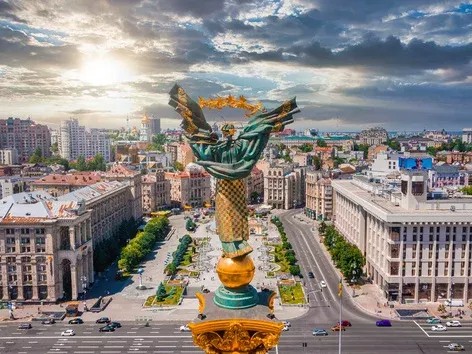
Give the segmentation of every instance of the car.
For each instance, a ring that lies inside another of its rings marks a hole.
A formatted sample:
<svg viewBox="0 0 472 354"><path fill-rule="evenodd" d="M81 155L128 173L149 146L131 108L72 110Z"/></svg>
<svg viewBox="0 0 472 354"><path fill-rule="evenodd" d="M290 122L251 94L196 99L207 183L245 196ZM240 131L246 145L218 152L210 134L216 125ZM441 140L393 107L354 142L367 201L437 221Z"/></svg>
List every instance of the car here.
<svg viewBox="0 0 472 354"><path fill-rule="evenodd" d="M73 336L75 335L75 331L71 329L68 329L66 330L62 332L61 331L61 336Z"/></svg>
<svg viewBox="0 0 472 354"><path fill-rule="evenodd" d="M447 327L444 326L440 324L436 325L433 325L431 328L432 331L447 331Z"/></svg>
<svg viewBox="0 0 472 354"><path fill-rule="evenodd" d="M327 286L326 282L323 280L321 280L320 283L320 287L322 288L326 288Z"/></svg>
<svg viewBox="0 0 472 354"><path fill-rule="evenodd" d="M82 324L85 322L80 318L76 318L69 320L69 322L67 323L72 324Z"/></svg>
<svg viewBox="0 0 472 354"><path fill-rule="evenodd" d="M315 336L327 336L328 334L328 332L324 329L314 328L312 333L314 337Z"/></svg>
<svg viewBox="0 0 472 354"><path fill-rule="evenodd" d="M107 326L104 326L100 328L99 327L99 332L113 332L115 331L115 327L110 325L105 325Z"/></svg>
<svg viewBox="0 0 472 354"><path fill-rule="evenodd" d="M190 327L189 329L188 325L183 325L181 326L180 326L179 330L182 332L188 332L190 331Z"/></svg>
<svg viewBox="0 0 472 354"><path fill-rule="evenodd" d="M47 325L51 324L55 324L55 320L51 318L48 318L48 319L41 321L41 324Z"/></svg>
<svg viewBox="0 0 472 354"><path fill-rule="evenodd" d="M460 327L462 326L460 322L461 321L455 320L451 321L446 322L446 326L449 327Z"/></svg>
<svg viewBox="0 0 472 354"><path fill-rule="evenodd" d="M21 323L18 327L18 329L31 329L32 327L31 323Z"/></svg>
<svg viewBox="0 0 472 354"><path fill-rule="evenodd" d="M332 331L345 331L346 329L346 327L345 326L341 326L338 324L337 324L332 327L331 328Z"/></svg>
<svg viewBox="0 0 472 354"><path fill-rule="evenodd" d="M96 323L100 324L109 323L111 322L109 318L107 317L102 317L98 319L97 318Z"/></svg>
<svg viewBox="0 0 472 354"><path fill-rule="evenodd" d="M448 350L453 351L464 351L464 346L460 344L456 343L451 343L447 346Z"/></svg>
<svg viewBox="0 0 472 354"><path fill-rule="evenodd" d="M346 320L342 320L341 323L342 326L346 327L350 327L353 325L349 322L351 321ZM337 322L337 326L339 323L340 322Z"/></svg>
<svg viewBox="0 0 472 354"><path fill-rule="evenodd" d="M285 325L282 330L284 331L288 331L289 329L289 327Z"/></svg>
<svg viewBox="0 0 472 354"><path fill-rule="evenodd" d="M291 327L291 323L288 321L284 321L286 320L282 321L282 323L284 326Z"/></svg>
<svg viewBox="0 0 472 354"><path fill-rule="evenodd" d="M308 277L312 279L315 278L314 273L310 271L309 273L308 271Z"/></svg>
<svg viewBox="0 0 472 354"><path fill-rule="evenodd" d="M114 327L115 328L120 328L122 327L121 323L117 322L111 322L107 325Z"/></svg>
<svg viewBox="0 0 472 354"><path fill-rule="evenodd" d="M436 324L441 323L441 319L436 317L431 317L426 320L426 323L431 324Z"/></svg>
<svg viewBox="0 0 472 354"><path fill-rule="evenodd" d="M376 326L379 327L391 327L392 325L390 320L387 320L383 319L385 320L380 320L376 321Z"/></svg>

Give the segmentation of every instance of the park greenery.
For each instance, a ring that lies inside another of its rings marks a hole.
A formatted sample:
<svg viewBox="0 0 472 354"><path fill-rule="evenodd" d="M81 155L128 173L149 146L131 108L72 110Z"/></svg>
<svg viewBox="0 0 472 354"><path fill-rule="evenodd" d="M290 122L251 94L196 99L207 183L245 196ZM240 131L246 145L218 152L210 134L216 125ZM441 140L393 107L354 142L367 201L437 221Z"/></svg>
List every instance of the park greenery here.
<svg viewBox="0 0 472 354"><path fill-rule="evenodd" d="M195 230L197 226L195 222L189 217L186 222L186 225L185 226L187 231L195 231Z"/></svg>
<svg viewBox="0 0 472 354"><path fill-rule="evenodd" d="M286 285L282 284L278 285L280 297L282 304L302 304L306 303L305 294L299 281L293 285Z"/></svg>
<svg viewBox="0 0 472 354"><path fill-rule="evenodd" d="M472 195L472 186L466 186L462 188L461 191L463 193L466 195Z"/></svg>
<svg viewBox="0 0 472 354"><path fill-rule="evenodd" d="M365 264L365 258L361 251L354 245L350 243L337 231L333 225L326 225L323 221L319 228L319 232L323 239L323 243L327 248L332 258L333 262L343 275L347 282L357 282L363 273L363 268Z"/></svg>
<svg viewBox="0 0 472 354"><path fill-rule="evenodd" d="M69 163L70 168L79 171L106 171L106 163L104 157L100 154L96 154L93 158L89 159L86 160L82 155L78 157L76 161L72 162Z"/></svg>
<svg viewBox="0 0 472 354"><path fill-rule="evenodd" d="M184 260L184 257L190 244L192 243L192 239L188 234L183 236L183 237L179 239L179 244L176 250L173 254L173 257L172 262L169 263L164 270L167 275L175 275L177 272L178 268Z"/></svg>
<svg viewBox="0 0 472 354"><path fill-rule="evenodd" d="M286 235L283 224L278 217L275 216L271 218L271 222L277 227L282 243L275 246L275 262L281 266L281 271L287 271L294 275L300 275L300 268L297 264L297 260L293 248Z"/></svg>
<svg viewBox="0 0 472 354"><path fill-rule="evenodd" d="M167 144L168 140L167 135L160 133L153 135L151 144L148 145L147 150L150 151L157 151L164 152L165 148L164 149L166 142Z"/></svg>
<svg viewBox="0 0 472 354"><path fill-rule="evenodd" d="M155 295L149 296L144 303L144 307L150 307L171 306L176 305L180 302L184 289L184 287L165 284L161 282L158 287Z"/></svg>
<svg viewBox="0 0 472 354"><path fill-rule="evenodd" d="M136 234L137 227L135 219L133 217L127 221L123 221L115 232L108 238L95 245L94 244L93 262L95 271L102 272L119 256L121 249L127 242L130 239Z"/></svg>
<svg viewBox="0 0 472 354"><path fill-rule="evenodd" d="M169 222L166 216L157 216L159 217L152 218L146 225L143 232L137 233L135 237L131 239L125 247L121 251L120 257L118 264L119 269L128 273L132 271L144 258L147 254L153 250L156 242L164 240L164 239L168 232L169 228Z"/></svg>
<svg viewBox="0 0 472 354"><path fill-rule="evenodd" d="M49 157L44 157L42 151L40 147L37 147L34 151L32 155L30 157L28 162L32 164L54 165L58 164L63 166L65 170L69 170L69 162L68 160L56 155Z"/></svg>

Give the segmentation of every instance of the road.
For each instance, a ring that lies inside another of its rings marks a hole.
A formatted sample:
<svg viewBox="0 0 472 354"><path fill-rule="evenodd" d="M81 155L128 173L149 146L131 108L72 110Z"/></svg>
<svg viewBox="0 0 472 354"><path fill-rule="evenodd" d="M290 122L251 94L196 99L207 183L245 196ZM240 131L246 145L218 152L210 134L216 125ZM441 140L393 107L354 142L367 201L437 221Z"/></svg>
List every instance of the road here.
<svg viewBox="0 0 472 354"><path fill-rule="evenodd" d="M101 325L89 322L79 325L69 325L62 323L51 325L42 325L33 321L33 328L28 330L17 330L18 323L0 323L0 353L17 354L63 354L67 353L80 354L157 353L203 353L193 343L190 332L179 332L180 322L170 321L155 321L148 327L136 322L122 322L123 327L112 333L99 333L98 329ZM285 212L280 216L305 276L306 285L310 292L310 309L306 315L292 321L292 326L288 332L284 332L278 346L271 353L289 354L294 353L338 353L338 334L329 330L332 325L337 322L339 313L339 299L337 295L338 277L322 251L311 230L311 226L293 217L301 210ZM360 311L350 298L349 294L344 294L343 319L349 319L353 325L342 334L342 353L376 354L381 353L448 353L447 344L454 342L464 345L467 352L472 352L472 322L462 322L463 328L449 328L447 332L431 332L431 325L409 321L394 321L392 328L379 328L374 325L377 318ZM330 334L326 337L312 337L312 331L315 327L327 329ZM75 337L61 337L60 332L71 327L77 332ZM321 292L318 283L322 279L326 280L328 286ZM308 271L315 273L315 279L310 279L306 276Z"/></svg>

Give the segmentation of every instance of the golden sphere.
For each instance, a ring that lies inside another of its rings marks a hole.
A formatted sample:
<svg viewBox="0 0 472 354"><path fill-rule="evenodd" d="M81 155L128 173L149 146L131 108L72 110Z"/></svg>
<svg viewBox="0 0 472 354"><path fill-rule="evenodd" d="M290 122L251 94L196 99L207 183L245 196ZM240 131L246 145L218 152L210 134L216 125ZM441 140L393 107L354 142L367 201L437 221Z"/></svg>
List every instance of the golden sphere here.
<svg viewBox="0 0 472 354"><path fill-rule="evenodd" d="M233 258L221 257L218 262L216 269L219 278L223 285L228 288L236 288L250 284L254 276L255 272L255 267L251 257L247 256Z"/></svg>

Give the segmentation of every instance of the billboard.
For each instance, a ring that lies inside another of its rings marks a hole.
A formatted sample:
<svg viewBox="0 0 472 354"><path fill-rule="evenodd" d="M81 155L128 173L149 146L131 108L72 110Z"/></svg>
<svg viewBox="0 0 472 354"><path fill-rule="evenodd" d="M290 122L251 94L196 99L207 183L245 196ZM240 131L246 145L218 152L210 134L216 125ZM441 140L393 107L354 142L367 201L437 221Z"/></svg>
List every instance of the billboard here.
<svg viewBox="0 0 472 354"><path fill-rule="evenodd" d="M432 169L432 158L430 157L421 157L417 158L413 157L400 157L399 160L399 169L414 170L428 170Z"/></svg>

